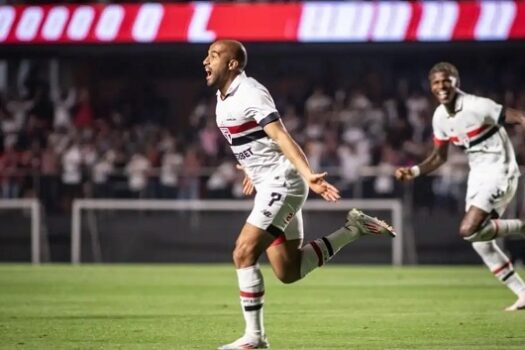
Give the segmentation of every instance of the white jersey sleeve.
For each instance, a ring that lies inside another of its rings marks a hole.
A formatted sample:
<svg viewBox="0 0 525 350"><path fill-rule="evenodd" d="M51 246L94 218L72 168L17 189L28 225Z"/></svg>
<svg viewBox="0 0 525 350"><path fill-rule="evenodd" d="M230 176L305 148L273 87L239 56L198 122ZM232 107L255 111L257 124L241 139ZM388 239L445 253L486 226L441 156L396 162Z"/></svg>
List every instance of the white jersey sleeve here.
<svg viewBox="0 0 525 350"><path fill-rule="evenodd" d="M273 99L268 91L264 86L253 80L253 84L242 99L244 114L247 118L252 118L262 127L280 118Z"/></svg>
<svg viewBox="0 0 525 350"><path fill-rule="evenodd" d="M498 104L492 100L487 98L477 96L473 96L474 100L475 98L476 111L482 115L484 123L491 125L503 125L504 119L504 109L502 105Z"/></svg>

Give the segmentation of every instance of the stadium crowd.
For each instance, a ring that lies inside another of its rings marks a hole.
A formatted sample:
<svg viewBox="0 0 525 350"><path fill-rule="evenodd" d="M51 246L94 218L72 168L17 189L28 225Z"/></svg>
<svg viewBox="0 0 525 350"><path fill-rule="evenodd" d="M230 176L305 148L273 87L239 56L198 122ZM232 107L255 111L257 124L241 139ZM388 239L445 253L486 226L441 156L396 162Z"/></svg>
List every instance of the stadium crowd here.
<svg viewBox="0 0 525 350"><path fill-rule="evenodd" d="M199 75L191 79L192 94L182 98L188 107L174 110L160 80L144 83L126 79L124 74L109 82L98 76L87 84L69 83L57 78L55 63L36 64L10 62L10 76L15 78L0 98L0 194L1 198L40 197L48 210L67 210L72 199L77 197L118 198L241 198L242 173L236 169L228 148L214 121L215 95L206 91ZM252 74L266 83L271 90L286 126L305 150L314 169L326 170L342 191L343 197L385 197L400 196L400 189L391 176L395 166L418 163L432 146L432 112L436 105L426 86L425 66L405 78L402 71L386 78L380 68L368 69L353 79L335 79L340 71L331 72L332 80L317 80L314 74L307 76L296 73L267 75L264 69ZM462 199L467 163L463 153L452 147L449 160L439 177L420 179L414 200L426 203L444 200L453 204ZM525 110L525 86L516 85L516 80L501 74L497 83L469 82L467 91L490 97L506 105ZM520 165L525 163L525 136L517 129L510 129ZM280 69L285 71L289 68L285 62Z"/></svg>

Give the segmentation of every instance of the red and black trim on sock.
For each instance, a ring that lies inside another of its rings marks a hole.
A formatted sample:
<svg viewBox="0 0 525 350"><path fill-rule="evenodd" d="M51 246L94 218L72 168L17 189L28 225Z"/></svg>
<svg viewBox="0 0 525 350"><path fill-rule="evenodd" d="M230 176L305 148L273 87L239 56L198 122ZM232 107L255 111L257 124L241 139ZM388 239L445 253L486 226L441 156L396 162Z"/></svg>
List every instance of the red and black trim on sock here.
<svg viewBox="0 0 525 350"><path fill-rule="evenodd" d="M492 272L500 281L504 282L510 278L515 272L512 265L510 261L508 261L499 267L493 270Z"/></svg>
<svg viewBox="0 0 525 350"><path fill-rule="evenodd" d="M243 309L246 311L255 311L260 310L263 306L263 301L264 291L256 292L254 292L240 291L240 295L242 302Z"/></svg>
<svg viewBox="0 0 525 350"><path fill-rule="evenodd" d="M329 241L326 237L321 237L323 238L315 240L309 242L318 258L318 266L320 267L334 255L333 247Z"/></svg>

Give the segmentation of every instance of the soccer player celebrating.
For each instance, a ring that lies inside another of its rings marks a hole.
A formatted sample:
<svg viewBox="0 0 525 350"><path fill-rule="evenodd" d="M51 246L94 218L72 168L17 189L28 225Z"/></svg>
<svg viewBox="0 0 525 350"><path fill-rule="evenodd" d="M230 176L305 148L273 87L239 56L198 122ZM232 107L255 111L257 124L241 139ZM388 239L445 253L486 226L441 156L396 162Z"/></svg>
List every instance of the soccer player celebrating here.
<svg viewBox="0 0 525 350"><path fill-rule="evenodd" d="M218 349L257 349L269 347L263 324L263 300L265 292L263 278L257 260L265 250L276 277L284 283L294 283L316 268L323 265L344 246L363 235L381 235L394 237L395 233L388 225L355 209L349 212L344 226L332 233L302 246L303 228L301 209L307 197L309 188L327 201L334 202L340 198L339 191L325 180L327 173L313 173L303 152L284 127L271 96L266 88L254 79L246 76L247 53L241 42L230 40L218 40L211 45L203 62L208 86L217 88L216 122L246 174L244 191L247 195L256 190L254 206L236 241L233 258L237 273L242 310L246 325L244 335L237 340Z"/></svg>
<svg viewBox="0 0 525 350"><path fill-rule="evenodd" d="M432 172L446 162L449 142L465 150L468 157L470 168L466 198L466 211L459 228L459 234L466 240L472 243L473 247L496 277L518 296L517 301L505 310L512 311L525 309L525 285L506 256L497 246L494 239L512 234L523 234L525 230L523 221L518 219L506 220L498 219L503 213L515 194L520 174L512 145L503 125L504 123L519 124L525 128L525 114L512 108L505 108L489 99L468 94L459 89L459 73L454 65L442 61L432 67L428 76L432 93L440 103L433 115L434 148L431 154L421 163L412 167L402 167L395 170L395 177L399 180L410 180L418 176Z"/></svg>

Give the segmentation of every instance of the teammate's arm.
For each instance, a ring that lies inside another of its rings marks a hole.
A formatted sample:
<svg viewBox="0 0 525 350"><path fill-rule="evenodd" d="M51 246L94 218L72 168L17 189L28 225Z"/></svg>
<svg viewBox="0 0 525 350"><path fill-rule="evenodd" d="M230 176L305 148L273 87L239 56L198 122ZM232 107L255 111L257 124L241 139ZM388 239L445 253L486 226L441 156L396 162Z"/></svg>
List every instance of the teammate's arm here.
<svg viewBox="0 0 525 350"><path fill-rule="evenodd" d="M322 173L313 173L310 168L306 156L298 144L293 139L287 131L280 119L279 119L264 126L264 130L268 136L276 142L286 157L295 167L300 174L307 182L310 188L315 192L323 197L326 201L335 201L340 198L339 191L332 185L325 181L326 172Z"/></svg>
<svg viewBox="0 0 525 350"><path fill-rule="evenodd" d="M505 122L509 124L520 124L524 129L525 127L525 113L519 110L518 110L511 108L506 108L505 111Z"/></svg>
<svg viewBox="0 0 525 350"><path fill-rule="evenodd" d="M431 172L437 169L447 161L448 153L448 142L444 143L435 144L431 154L421 163L413 167L403 167L396 169L394 174L397 180L403 180L401 181L411 180L417 176L426 174Z"/></svg>

